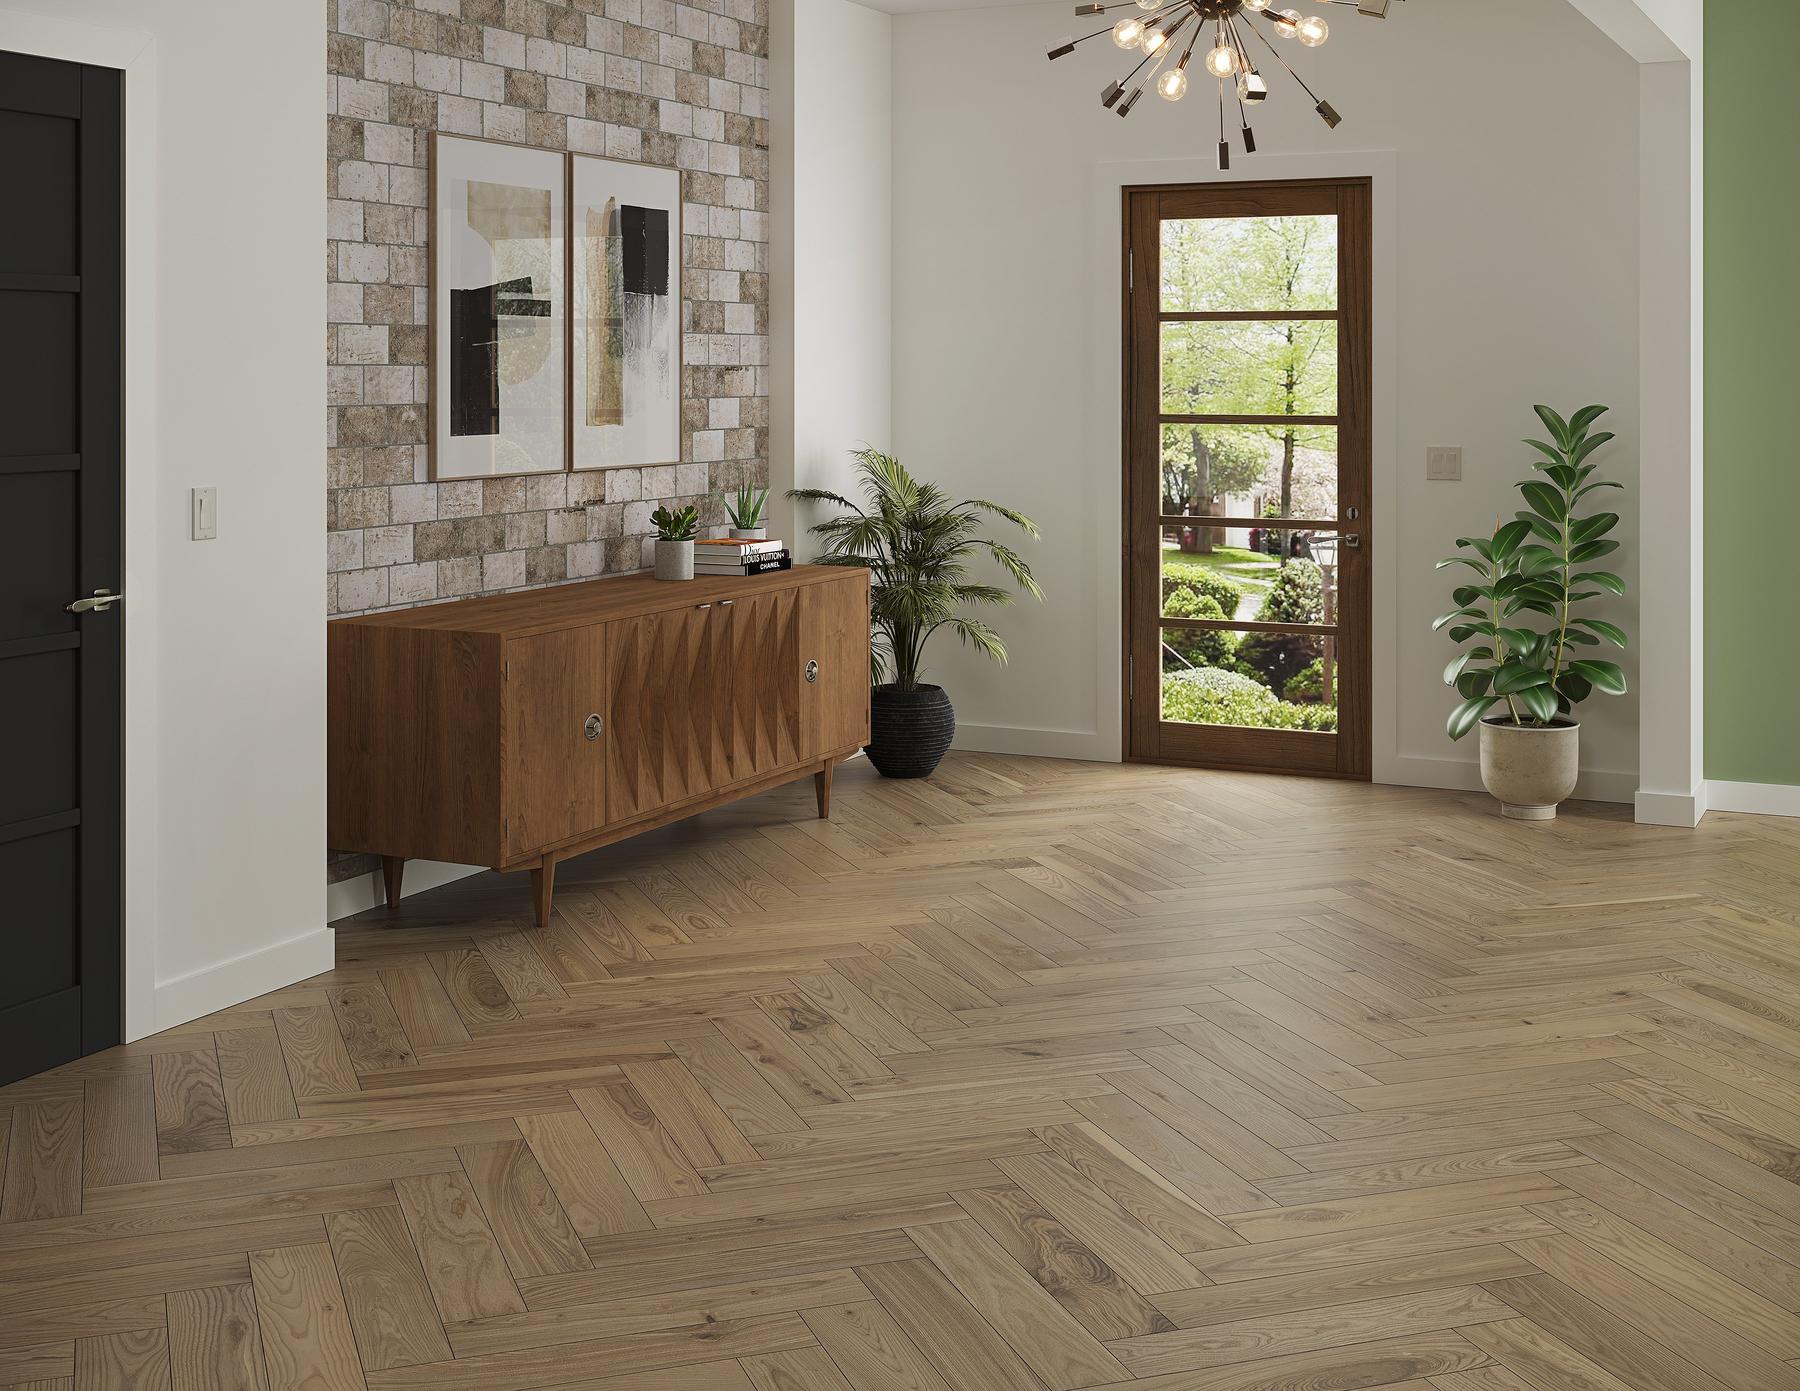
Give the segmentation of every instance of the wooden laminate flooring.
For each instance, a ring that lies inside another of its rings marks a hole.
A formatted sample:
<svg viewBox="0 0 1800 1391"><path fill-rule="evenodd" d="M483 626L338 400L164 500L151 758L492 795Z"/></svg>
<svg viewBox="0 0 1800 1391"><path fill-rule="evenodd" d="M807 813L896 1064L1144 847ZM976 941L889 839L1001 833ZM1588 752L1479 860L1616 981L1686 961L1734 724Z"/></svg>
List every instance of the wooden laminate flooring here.
<svg viewBox="0 0 1800 1391"><path fill-rule="evenodd" d="M861 763L840 772L834 821L812 820L810 786L784 790L563 866L552 927L534 930L526 878L484 875L339 925L333 973L0 1091L0 1386L286 1391L1090 1391L1800 1391L1800 822L1715 816L1698 832L1634 827L1621 809L1576 805L1552 825L1505 823L1479 795L957 754L928 782L883 782Z"/></svg>

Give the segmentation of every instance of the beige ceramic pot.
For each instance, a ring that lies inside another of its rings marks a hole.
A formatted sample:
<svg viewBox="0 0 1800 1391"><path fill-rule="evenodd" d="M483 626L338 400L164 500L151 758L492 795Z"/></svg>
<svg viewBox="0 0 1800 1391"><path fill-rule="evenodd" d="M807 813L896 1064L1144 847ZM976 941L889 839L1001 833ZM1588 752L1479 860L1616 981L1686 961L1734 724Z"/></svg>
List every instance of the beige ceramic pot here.
<svg viewBox="0 0 1800 1391"><path fill-rule="evenodd" d="M1480 769L1485 788L1502 803L1502 814L1514 819L1547 820L1556 818L1558 804L1573 794L1578 774L1579 724L1570 720L1545 727L1518 726L1503 720L1483 720L1480 729Z"/></svg>

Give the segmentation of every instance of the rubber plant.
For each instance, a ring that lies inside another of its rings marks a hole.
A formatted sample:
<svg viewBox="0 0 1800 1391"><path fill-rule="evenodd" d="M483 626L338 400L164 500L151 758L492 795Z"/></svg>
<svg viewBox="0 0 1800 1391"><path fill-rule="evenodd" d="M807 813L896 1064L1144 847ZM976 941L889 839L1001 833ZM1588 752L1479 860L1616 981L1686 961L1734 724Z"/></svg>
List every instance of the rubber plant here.
<svg viewBox="0 0 1800 1391"><path fill-rule="evenodd" d="M1608 536L1620 520L1616 512L1583 510L1587 499L1599 491L1624 485L1598 477L1589 456L1615 436L1591 428L1608 407L1589 405L1566 420L1544 404L1534 407L1552 438L1525 442L1542 456L1532 462L1537 476L1517 483L1526 507L1488 536L1458 538L1459 555L1439 561L1437 568L1466 567L1477 577L1453 590L1455 609L1435 620L1434 631L1447 630L1454 643L1474 643L1448 664L1443 677L1463 698L1447 720L1450 738L1459 740L1501 705L1510 724L1538 728L1563 720L1594 691L1617 695L1628 689L1621 665L1593 654L1603 642L1624 649L1628 636L1616 625L1582 610L1604 594L1623 595L1627 586L1618 574L1594 565L1617 550L1620 542Z"/></svg>
<svg viewBox="0 0 1800 1391"><path fill-rule="evenodd" d="M1006 589L970 578L966 563L977 553L986 553L1019 589L1042 600L1042 591L1021 555L983 533L984 515L1000 516L1033 538L1039 534L1034 522L1016 510L981 498L953 502L939 486L914 479L898 460L870 447L852 451L867 506L822 488L789 490L791 499L834 505L846 511L809 528L825 545L819 564L863 567L871 570L872 678L877 684L890 679L898 691L919 690L925 643L940 629L949 628L965 643L998 662L1007 659L1004 642L990 627L959 612L966 604L1005 605L1013 597Z"/></svg>

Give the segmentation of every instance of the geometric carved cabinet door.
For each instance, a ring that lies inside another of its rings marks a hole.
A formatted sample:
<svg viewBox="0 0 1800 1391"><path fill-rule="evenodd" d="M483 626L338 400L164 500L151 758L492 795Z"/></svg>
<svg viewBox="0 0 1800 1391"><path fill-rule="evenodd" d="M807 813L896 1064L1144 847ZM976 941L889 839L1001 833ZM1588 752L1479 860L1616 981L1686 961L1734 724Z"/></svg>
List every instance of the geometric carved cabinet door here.
<svg viewBox="0 0 1800 1391"><path fill-rule="evenodd" d="M722 608L707 603L608 623L612 679L607 736L607 820L617 820L655 810L705 793L729 782L731 666L729 659L730 606Z"/></svg>
<svg viewBox="0 0 1800 1391"><path fill-rule="evenodd" d="M505 760L507 855L518 855L578 836L605 821L608 730L604 730L607 689L607 626L595 624L509 640L504 644Z"/></svg>
<svg viewBox="0 0 1800 1391"><path fill-rule="evenodd" d="M730 702L731 744L731 780L743 782L792 765L802 759L800 715L803 664L799 655L799 594L791 588L738 599L724 607L731 644L732 698Z"/></svg>

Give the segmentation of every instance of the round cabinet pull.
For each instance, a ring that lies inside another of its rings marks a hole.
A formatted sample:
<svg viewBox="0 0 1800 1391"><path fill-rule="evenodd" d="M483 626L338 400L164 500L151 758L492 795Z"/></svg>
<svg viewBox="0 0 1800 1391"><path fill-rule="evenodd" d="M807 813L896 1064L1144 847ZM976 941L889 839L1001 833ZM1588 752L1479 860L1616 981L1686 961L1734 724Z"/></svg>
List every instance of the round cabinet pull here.
<svg viewBox="0 0 1800 1391"><path fill-rule="evenodd" d="M583 729L586 740L593 741L599 738L603 730L603 718L597 713L589 715L584 723Z"/></svg>
<svg viewBox="0 0 1800 1391"><path fill-rule="evenodd" d="M814 683L817 679L819 671L819 666L816 660L809 660L804 669L805 680L809 683Z"/></svg>

